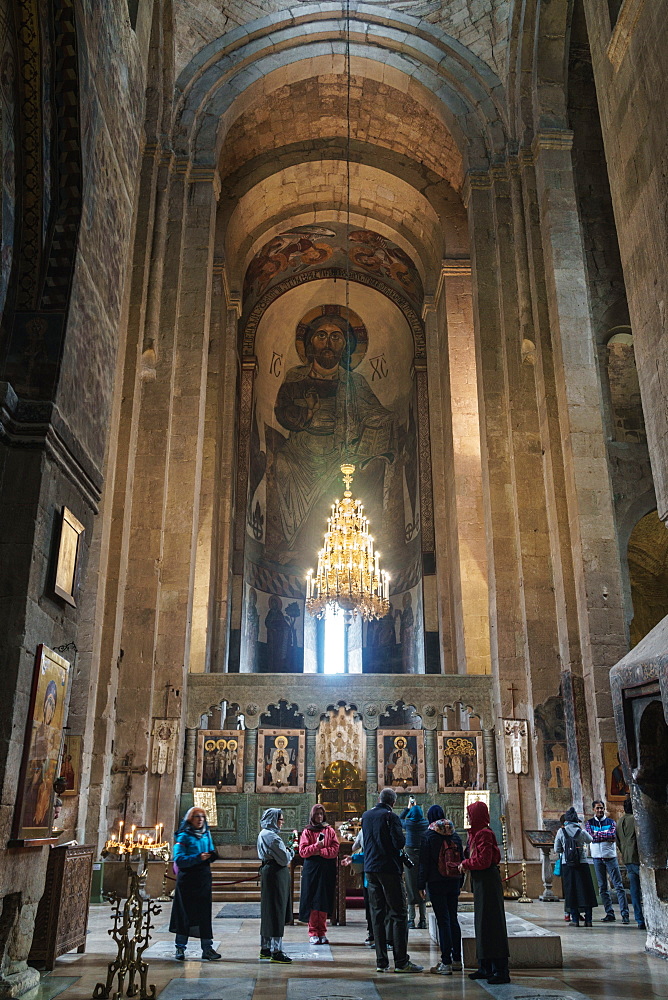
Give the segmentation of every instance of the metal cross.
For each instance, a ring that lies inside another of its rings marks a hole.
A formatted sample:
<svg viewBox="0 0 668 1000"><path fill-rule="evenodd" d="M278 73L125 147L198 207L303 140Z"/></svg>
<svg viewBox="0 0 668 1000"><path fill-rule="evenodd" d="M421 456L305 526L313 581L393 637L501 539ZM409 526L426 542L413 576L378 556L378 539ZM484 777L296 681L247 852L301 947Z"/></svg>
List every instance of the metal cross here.
<svg viewBox="0 0 668 1000"><path fill-rule="evenodd" d="M125 825L128 803L132 788L133 774L144 774L149 770L146 764L134 767L132 765L134 757L134 752L128 752L123 758L120 764L114 764L111 770L113 775L119 773L127 775L124 787L124 803L123 820Z"/></svg>

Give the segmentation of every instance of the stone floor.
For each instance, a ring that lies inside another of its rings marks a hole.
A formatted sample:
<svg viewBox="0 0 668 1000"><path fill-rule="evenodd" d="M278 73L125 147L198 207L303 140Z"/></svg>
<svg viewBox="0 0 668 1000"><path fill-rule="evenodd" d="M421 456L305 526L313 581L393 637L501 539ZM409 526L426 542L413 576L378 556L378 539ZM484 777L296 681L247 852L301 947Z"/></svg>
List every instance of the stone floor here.
<svg viewBox="0 0 668 1000"><path fill-rule="evenodd" d="M634 925L596 925L593 929L571 928L563 922L562 905L539 903L508 905L509 911L562 935L564 969L517 971L510 986L491 987L471 981L462 973L446 978L425 974L406 978L376 974L373 952L364 947L365 927L361 911L351 911L347 927L333 927L327 932L332 945L317 956L318 948L309 948L306 926L287 927L285 942L295 959L291 967L258 962L259 926L258 919L215 919L213 931L224 960L213 964L198 961L199 949L193 941L192 959L182 964L162 955L173 953L161 946L174 940L167 930L170 904L163 904L151 948L149 983L154 983L161 1000L385 1000L399 1000L437 997L485 1000L489 995L505 1000L647 1000L668 997L668 962L644 952L644 935ZM106 977L106 965L116 953L108 933L110 908L106 905L92 905L86 954L71 953L60 958L53 973L44 976L39 988L26 995L27 1000L89 1000L96 983ZM439 959L426 931L410 931L409 951L412 959L428 968Z"/></svg>

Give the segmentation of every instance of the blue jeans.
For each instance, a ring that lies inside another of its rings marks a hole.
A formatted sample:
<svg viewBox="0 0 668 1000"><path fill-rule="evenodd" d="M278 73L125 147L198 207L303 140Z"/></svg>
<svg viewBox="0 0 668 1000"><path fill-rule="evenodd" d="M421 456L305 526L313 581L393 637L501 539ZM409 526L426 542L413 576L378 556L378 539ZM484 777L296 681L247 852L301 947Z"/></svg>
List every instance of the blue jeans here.
<svg viewBox="0 0 668 1000"><path fill-rule="evenodd" d="M461 931L457 917L457 911L459 891L451 892L444 891L442 884L433 882L427 884L430 899L438 928L442 962L449 965L453 961L461 961Z"/></svg>
<svg viewBox="0 0 668 1000"><path fill-rule="evenodd" d="M601 899L607 915L614 915L613 907L607 885L607 877L609 876L616 893L622 918L628 918L629 914L628 905L617 858L594 858L593 861Z"/></svg>
<svg viewBox="0 0 668 1000"><path fill-rule="evenodd" d="M639 874L639 864L629 863L626 865L634 914L634 918L640 927L644 925L644 917L642 907L642 898Z"/></svg>
<svg viewBox="0 0 668 1000"><path fill-rule="evenodd" d="M188 935L175 934L175 946L180 949L186 947L188 942ZM201 939L201 946L203 951L213 946L213 939Z"/></svg>

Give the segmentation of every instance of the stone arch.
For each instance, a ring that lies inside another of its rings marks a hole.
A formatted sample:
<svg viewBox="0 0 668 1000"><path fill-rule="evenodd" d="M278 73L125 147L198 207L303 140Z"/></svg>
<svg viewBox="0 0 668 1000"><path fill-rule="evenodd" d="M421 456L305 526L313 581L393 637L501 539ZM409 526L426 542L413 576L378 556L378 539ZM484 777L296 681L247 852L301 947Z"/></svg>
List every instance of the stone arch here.
<svg viewBox="0 0 668 1000"><path fill-rule="evenodd" d="M327 19L308 21L302 10L298 28L294 27L299 15L286 20L280 15L246 26L242 36L253 33L252 41L239 44L240 32L232 32L203 49L182 73L177 84L179 97L174 124L174 145L180 155L191 155L196 162L213 165L221 148L225 129L255 96L269 93L273 87L335 65L340 68L345 51L342 19L329 10ZM486 166L493 151L501 152L505 145L505 128L501 108L502 86L495 74L463 46L440 32L413 45L405 23L399 28L365 19L355 21L350 49L352 71L388 79L398 79L401 89L411 88L414 94L436 107L472 167Z"/></svg>
<svg viewBox="0 0 668 1000"><path fill-rule="evenodd" d="M267 177L240 200L229 218L225 239L225 255L228 277L232 287L240 289L247 265L259 248L269 239L291 226L341 221L347 218L347 196L345 171L340 161L324 161L322 171L319 164L295 165ZM414 261L428 293L437 285L442 258L450 244L463 242L459 234L466 226L463 210L458 211L456 206L443 206L444 214L440 216L422 194L411 185L381 170L362 164L353 164L351 170L350 223L357 227L370 227L397 243Z"/></svg>
<svg viewBox="0 0 668 1000"><path fill-rule="evenodd" d="M638 521L630 535L627 551L631 593L634 615L630 625L630 638L631 646L635 646L668 612L668 534L655 509L645 515Z"/></svg>
<svg viewBox="0 0 668 1000"><path fill-rule="evenodd" d="M266 292L251 311L243 330L242 354L251 357L254 353L254 340L258 324L267 308L287 291L305 282L334 278L345 280L346 276L344 270L321 268L305 272L286 279ZM410 326L414 341L416 358L424 358L425 352L424 328L421 319L409 302L384 283L372 276L351 269L349 276L349 280L378 290L398 306Z"/></svg>

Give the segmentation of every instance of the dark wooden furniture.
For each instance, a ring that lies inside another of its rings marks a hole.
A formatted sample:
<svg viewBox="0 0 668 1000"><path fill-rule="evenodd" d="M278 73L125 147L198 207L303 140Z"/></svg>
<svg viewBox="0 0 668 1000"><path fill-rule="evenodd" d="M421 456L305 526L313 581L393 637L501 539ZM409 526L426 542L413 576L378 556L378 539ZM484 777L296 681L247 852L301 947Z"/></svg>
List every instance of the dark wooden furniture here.
<svg viewBox="0 0 668 1000"><path fill-rule="evenodd" d="M44 892L38 906L33 941L28 961L43 964L49 970L53 970L58 957L76 948L79 953L84 953L88 920L90 890L95 849L94 845L73 846L63 845L50 849Z"/></svg>

